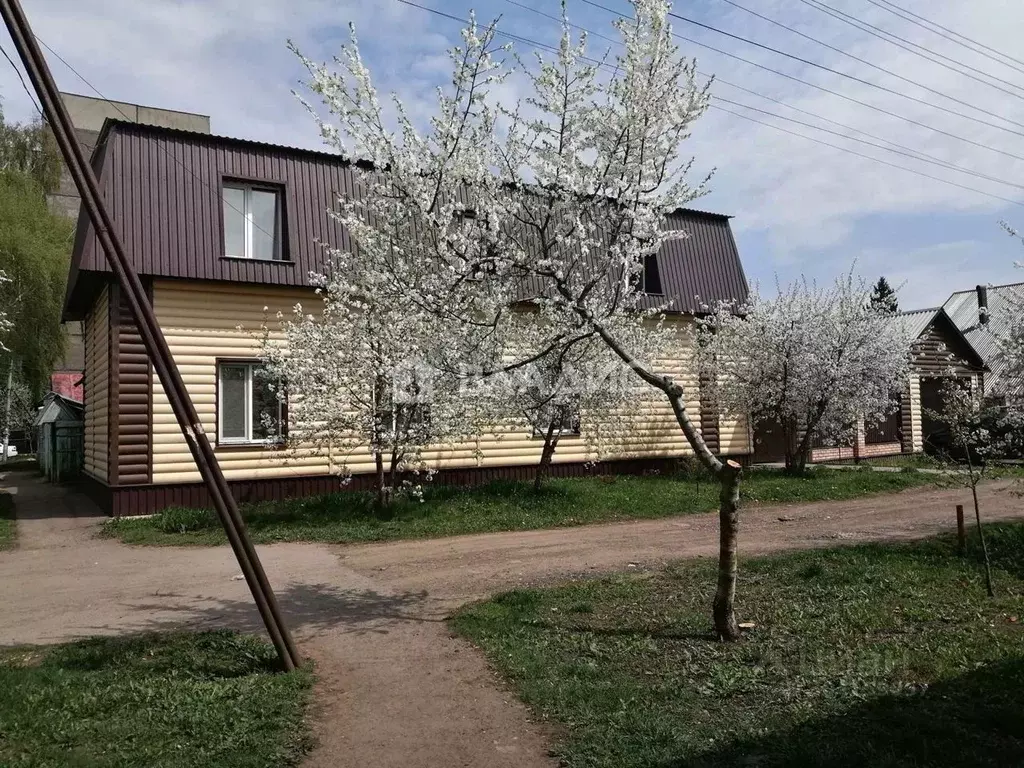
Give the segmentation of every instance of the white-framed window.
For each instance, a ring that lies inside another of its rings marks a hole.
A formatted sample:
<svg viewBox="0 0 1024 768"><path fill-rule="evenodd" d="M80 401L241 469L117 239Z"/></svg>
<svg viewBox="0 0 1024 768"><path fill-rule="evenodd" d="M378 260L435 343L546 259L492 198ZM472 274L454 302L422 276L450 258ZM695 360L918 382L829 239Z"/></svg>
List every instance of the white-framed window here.
<svg viewBox="0 0 1024 768"><path fill-rule="evenodd" d="M379 429L404 438L429 432L431 423L430 387L424 383L413 369L399 371L397 376L380 377L381 390L377 390L378 383L373 384L373 395L376 412L375 416Z"/></svg>
<svg viewBox="0 0 1024 768"><path fill-rule="evenodd" d="M281 191L272 187L238 182L224 182L223 190L224 255L230 257L274 261L285 260L285 255L282 240L282 214Z"/></svg>
<svg viewBox="0 0 1024 768"><path fill-rule="evenodd" d="M557 432L560 436L579 436L581 432L581 411L578 401L573 400L566 403L545 406L537 413L537 417L534 421L533 436L537 438L544 438L553 421L557 418L559 422Z"/></svg>
<svg viewBox="0 0 1024 768"><path fill-rule="evenodd" d="M286 402L279 395L281 388L279 381L270 378L259 362L218 362L217 372L218 380L218 444L254 444L277 443L283 440L287 431L287 419Z"/></svg>

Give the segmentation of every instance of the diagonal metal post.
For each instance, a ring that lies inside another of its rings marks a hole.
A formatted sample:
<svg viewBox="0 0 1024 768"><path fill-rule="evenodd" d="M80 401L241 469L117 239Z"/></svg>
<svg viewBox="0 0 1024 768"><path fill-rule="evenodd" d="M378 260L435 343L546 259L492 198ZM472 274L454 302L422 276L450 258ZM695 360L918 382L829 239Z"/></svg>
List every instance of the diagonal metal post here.
<svg viewBox="0 0 1024 768"><path fill-rule="evenodd" d="M276 598L246 530L237 506L162 333L142 284L129 259L100 193L98 182L75 137L73 126L45 60L18 0L0 0L0 12L43 107L44 112L113 272L128 302L131 315L139 330L145 347L206 486L267 630L286 671L291 671L301 663L297 648L282 618Z"/></svg>

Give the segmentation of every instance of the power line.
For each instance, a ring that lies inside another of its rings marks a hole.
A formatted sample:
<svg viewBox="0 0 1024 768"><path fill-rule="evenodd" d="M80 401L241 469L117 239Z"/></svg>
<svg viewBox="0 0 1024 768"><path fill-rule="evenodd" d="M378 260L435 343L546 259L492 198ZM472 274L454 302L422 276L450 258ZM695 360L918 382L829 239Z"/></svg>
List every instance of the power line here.
<svg viewBox="0 0 1024 768"><path fill-rule="evenodd" d="M0 46L0 51L13 68L19 79L24 90L30 101L38 113L42 116L42 111L28 87L20 70L10 56L2 46Z"/></svg>
<svg viewBox="0 0 1024 768"><path fill-rule="evenodd" d="M966 48L1008 67L1024 73L1024 61L1016 58L926 18L894 3L884 0L880 3L875 0L866 0L869 2L935 34L939 35ZM1006 62L998 60L992 55L986 54L982 51L989 51L990 53L1021 66L1016 67ZM983 50L979 50L969 47L967 43L974 45Z"/></svg>
<svg viewBox="0 0 1024 768"><path fill-rule="evenodd" d="M991 82L939 60L942 59L1019 90L1024 90L1021 86L941 54L862 20L817 0L801 0L799 1L860 30L933 63L1013 97L1024 100L1024 96L1001 87Z"/></svg>
<svg viewBox="0 0 1024 768"><path fill-rule="evenodd" d="M782 50L724 30L670 11L667 15L693 25L748 44L821 70L856 82L908 100L992 127L996 127L1014 134L1021 135L1016 132L959 112L872 82ZM1004 92L1019 99L1024 100L1024 96L1008 91ZM589 3L591 0L582 0Z"/></svg>
<svg viewBox="0 0 1024 768"><path fill-rule="evenodd" d="M111 106L128 122L137 122L129 117L116 103L105 96L88 80L81 74L63 57L40 38L36 35L36 40L72 72L90 89L102 100ZM161 145L157 144L166 156L177 164L197 181L222 200L223 204L245 217L245 212L236 207L220 194L220 190L212 186L193 171L182 161ZM250 222L252 226L273 240L274 235L258 225L254 219L250 218Z"/></svg>
<svg viewBox="0 0 1024 768"><path fill-rule="evenodd" d="M918 161L940 166L984 180L1024 190L1024 185L1008 181L979 172L905 147L895 149L844 134L787 117L756 107L732 101L718 96L717 100L731 105L740 107L826 133L910 158Z"/></svg>
<svg viewBox="0 0 1024 768"><path fill-rule="evenodd" d="M775 125L733 111L711 103L711 107L746 120L766 126L819 144L894 168L918 175L931 180L946 184L1015 205L1024 207L1023 203L995 194L929 174L868 155L837 145L824 141ZM408 0L397 0L397 2L455 21L466 24L469 20ZM517 39L532 47L558 54L558 49L550 45L495 29L495 33L508 37ZM763 110L756 110L780 119L807 125ZM612 66L594 59L583 57L596 65L610 68ZM817 130L826 130L816 126L807 126ZM936 160L935 164L944 164L944 161ZM969 171L965 171L974 175L982 175ZM911 158L921 161L917 156ZM842 138L851 139L851 137L844 136ZM879 147L886 150L886 147ZM746 105L737 105L742 107Z"/></svg>
<svg viewBox="0 0 1024 768"><path fill-rule="evenodd" d="M842 49L801 31L793 27L766 16L733 0L721 0L726 3L773 25L781 28L839 54L926 91L974 110L997 118L1018 127L1024 127L1024 124L970 103L902 75ZM984 121L977 121L987 125L992 125Z"/></svg>
<svg viewBox="0 0 1024 768"><path fill-rule="evenodd" d="M913 119L901 114L858 99L787 73L767 66L725 50L673 32L673 36L691 44L723 55L822 92L838 97L847 101L927 130L1013 159L1024 160L1021 156L999 149ZM632 18L592 0L580 0L583 2L625 19Z"/></svg>
<svg viewBox="0 0 1024 768"><path fill-rule="evenodd" d="M920 161L936 165L981 179L1024 190L1024 185L1011 182L976 171L911 148L849 125L836 121L814 112L790 105L780 100L716 77L717 82L796 111L846 130L862 134L876 141L891 145L895 149L859 139L761 109L729 100L719 96L714 97L719 101L752 110L783 120L898 154ZM505 0L510 4L562 24L562 19L515 0ZM567 22L569 26L618 46L623 45L620 41L571 22ZM698 75L710 78L710 76L697 71Z"/></svg>
<svg viewBox="0 0 1024 768"><path fill-rule="evenodd" d="M799 133L723 108L719 108L723 111L746 120L795 136L863 158L949 185L1006 202L1015 205L1024 207L1024 203L987 192L939 177L932 176L923 172L877 158Z"/></svg>

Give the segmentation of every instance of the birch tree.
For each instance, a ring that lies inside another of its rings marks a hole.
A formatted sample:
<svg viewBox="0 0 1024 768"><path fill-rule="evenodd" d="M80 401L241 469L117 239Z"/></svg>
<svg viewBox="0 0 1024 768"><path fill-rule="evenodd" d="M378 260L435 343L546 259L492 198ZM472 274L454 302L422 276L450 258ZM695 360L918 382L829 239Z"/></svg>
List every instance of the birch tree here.
<svg viewBox="0 0 1024 768"><path fill-rule="evenodd" d="M496 43L496 25L479 26L473 18L451 54L451 85L438 91L437 109L426 127L418 126L397 97L386 112L360 54L354 33L332 68L303 59L310 73L309 89L321 98L332 117L318 120L324 140L347 157L365 160L387 173L362 172L360 195L340 202L337 212L366 260L378 265L388 284L412 296L423 314L444 319L450 355L465 360L499 331L516 306L528 303L540 316L548 337L534 357L543 355L574 339L597 338L644 383L668 401L682 437L720 484L720 569L713 609L715 632L726 641L740 637L735 612L740 466L717 458L707 447L685 409L690 394L681 383L659 372L654 358L631 344L668 307L656 305L641 289L644 263L670 239L686 235L664 227L664 216L702 195L706 181L689 182L690 160L682 153L692 125L708 108L709 88L697 85L694 61L680 54L669 26L667 0L632 0L634 18L614 21L624 52L596 60L589 54L585 36L575 37L565 21L557 53L516 70L517 84L530 95L516 104L501 103L499 91L514 70L508 47Z"/></svg>
<svg viewBox="0 0 1024 768"><path fill-rule="evenodd" d="M804 473L816 437L833 440L856 439L857 424L863 420L879 421L898 408L897 393L903 390L909 373L911 339L887 311L865 301L870 287L847 273L826 290L804 280L779 288L777 298L763 299L755 293L744 308L720 303L701 326L702 343L698 345L702 367L713 372L711 388L722 409L738 415L748 414L755 423L774 422L782 431L786 443L785 468L793 473Z"/></svg>

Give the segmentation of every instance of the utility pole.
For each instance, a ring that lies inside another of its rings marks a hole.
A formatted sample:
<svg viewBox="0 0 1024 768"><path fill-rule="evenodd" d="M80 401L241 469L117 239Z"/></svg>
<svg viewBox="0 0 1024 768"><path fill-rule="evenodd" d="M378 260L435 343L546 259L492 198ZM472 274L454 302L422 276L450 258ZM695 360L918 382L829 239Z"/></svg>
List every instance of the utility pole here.
<svg viewBox="0 0 1024 768"><path fill-rule="evenodd" d="M0 0L0 12L35 90L60 149L111 269L127 301L131 316L139 331L145 348L198 468L271 640L286 671L294 670L301 661L293 640L281 616L277 601L241 517L239 510L166 342L144 289L105 206L98 181L76 138L71 121L41 50L18 0Z"/></svg>

